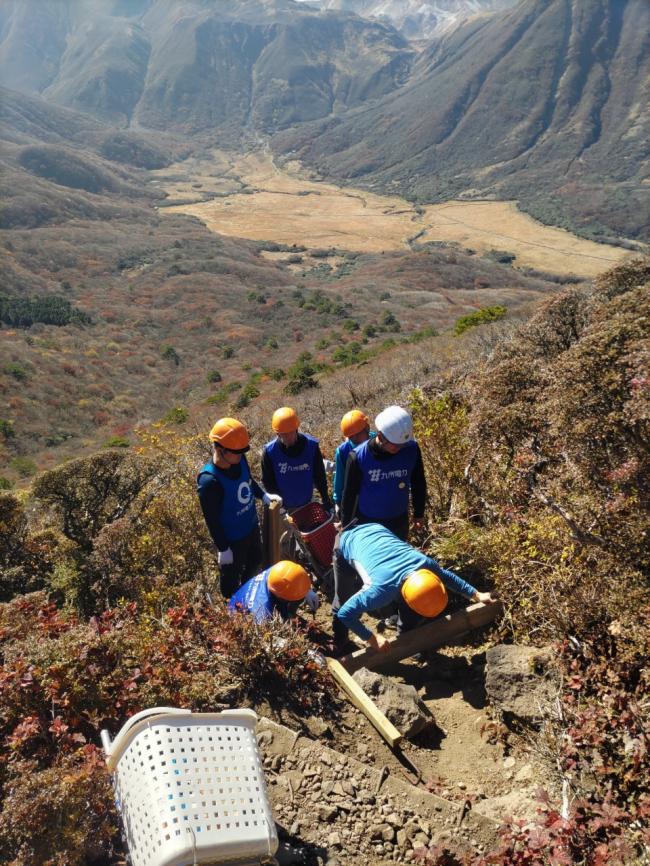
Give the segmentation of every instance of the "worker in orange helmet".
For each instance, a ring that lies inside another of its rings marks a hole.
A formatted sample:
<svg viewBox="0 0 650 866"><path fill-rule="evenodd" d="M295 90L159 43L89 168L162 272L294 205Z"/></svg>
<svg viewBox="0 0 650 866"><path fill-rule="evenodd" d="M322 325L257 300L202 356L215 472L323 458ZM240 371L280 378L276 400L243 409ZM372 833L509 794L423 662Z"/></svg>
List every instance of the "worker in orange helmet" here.
<svg viewBox="0 0 650 866"><path fill-rule="evenodd" d="M341 431L345 439L337 448L335 454L335 466L333 482L333 500L337 509L340 507L343 495L347 458L351 452L376 434L370 430L370 423L367 415L358 409L352 409L343 416L340 423Z"/></svg>
<svg viewBox="0 0 650 866"><path fill-rule="evenodd" d="M262 560L262 548L255 499L261 499L266 505L275 500L282 501L279 496L267 493L252 477L245 454L250 450L250 438L245 425L237 419L226 417L218 420L212 428L209 435L212 446L212 457L202 468L197 479L197 490L204 517L211 536L218 550L218 562L220 569L220 586L223 597L227 599L246 581L257 573Z"/></svg>
<svg viewBox="0 0 650 866"><path fill-rule="evenodd" d="M318 440L308 434L300 432L300 420L295 410L290 407L281 407L273 413L272 428L277 436L265 445L262 454L262 479L265 489L282 497L284 505L288 510L294 510L312 501L314 488L318 490L324 507L329 510L333 508L329 495L324 463Z"/></svg>
<svg viewBox="0 0 650 866"><path fill-rule="evenodd" d="M282 560L246 582L231 597L227 607L231 611L240 611L250 614L258 622L266 621L277 614L283 619L288 619L296 613L300 604L304 602L314 614L320 604L320 599L312 587L310 576L302 566L290 560Z"/></svg>
<svg viewBox="0 0 650 866"><path fill-rule="evenodd" d="M335 595L332 607L335 645L340 652L345 649L349 629L379 651L387 649L389 644L381 634L373 634L360 620L362 614L396 603L399 611L398 631L407 631L418 625L422 618L431 618L440 614L447 606L447 588L472 601L491 603L496 601L489 592L480 592L453 572L442 568L436 560L426 555L398 537L383 525L376 523L356 524L339 534L336 543L336 554L334 560Z"/></svg>

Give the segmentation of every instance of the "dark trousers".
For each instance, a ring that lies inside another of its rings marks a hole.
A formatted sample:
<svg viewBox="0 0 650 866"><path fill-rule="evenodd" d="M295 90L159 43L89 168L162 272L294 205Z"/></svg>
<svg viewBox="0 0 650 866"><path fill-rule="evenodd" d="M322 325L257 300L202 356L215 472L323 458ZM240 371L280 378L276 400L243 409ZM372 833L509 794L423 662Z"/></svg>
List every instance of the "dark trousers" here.
<svg viewBox="0 0 650 866"><path fill-rule="evenodd" d="M332 605L332 620L334 640L338 644L344 644L348 638L348 630L336 615L341 606L351 597L363 587L363 581L354 567L348 563L341 553L339 547L340 534L335 541L333 552L334 594Z"/></svg>
<svg viewBox="0 0 650 866"><path fill-rule="evenodd" d="M262 547L259 524L256 524L248 535L239 540L230 542L230 547L233 553L233 564L220 565L220 588L222 596L227 599L249 579L256 576L260 571L262 560Z"/></svg>
<svg viewBox="0 0 650 866"><path fill-rule="evenodd" d="M356 570L342 555L339 548L340 534L336 538L333 553L334 590L334 598L332 604L332 623L334 639L337 644L343 644L348 640L349 634L348 630L336 615L341 606L351 597L363 587L363 582ZM382 611L387 615L397 612L397 629L400 634L416 627L422 622L422 618L417 614L405 603L400 594L394 603L390 605L390 609L383 608Z"/></svg>

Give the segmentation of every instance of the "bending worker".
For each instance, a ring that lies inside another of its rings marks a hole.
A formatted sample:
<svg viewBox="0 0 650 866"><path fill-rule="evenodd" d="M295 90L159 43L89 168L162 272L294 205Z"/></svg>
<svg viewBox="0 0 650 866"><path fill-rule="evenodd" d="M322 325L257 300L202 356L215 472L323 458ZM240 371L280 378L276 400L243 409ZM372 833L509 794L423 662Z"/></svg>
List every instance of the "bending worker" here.
<svg viewBox="0 0 650 866"><path fill-rule="evenodd" d="M287 510L296 509L312 501L314 487L318 490L324 507L329 510L333 508L329 496L326 475L318 440L308 434L299 431L300 422L296 411L289 407L283 407L273 412L272 427L276 434L275 438L264 446L262 457L262 481L267 491L280 495Z"/></svg>
<svg viewBox="0 0 650 866"><path fill-rule="evenodd" d="M333 502L339 509L342 500L347 460L350 452L375 435L375 433L371 433L369 419L364 413L357 409L353 409L345 414L341 420L340 427L345 440L337 448L335 454L335 465L333 483Z"/></svg>
<svg viewBox="0 0 650 866"><path fill-rule="evenodd" d="M263 622L277 613L282 619L287 619L295 615L298 607L303 601L314 613L321 603L318 595L312 588L311 580L306 570L298 564L284 559L249 580L232 595L228 604L229 611L239 610L251 614L257 622Z"/></svg>
<svg viewBox="0 0 650 866"><path fill-rule="evenodd" d="M431 618L442 612L447 604L446 587L472 601L491 603L495 601L489 592L480 592L453 572L444 569L433 559L400 539L382 525L369 523L356 525L340 534L337 540L340 555L334 559L335 596L332 606L335 644L341 650L347 641L349 628L378 651L388 648L388 642L382 635L374 634L359 620L362 614L379 609L396 602L399 610L398 630L407 631L418 625L422 617Z"/></svg>
<svg viewBox="0 0 650 866"><path fill-rule="evenodd" d="M223 597L227 599L246 581L258 572L262 558L262 548L255 499L261 499L266 505L275 500L281 500L279 496L266 493L252 477L245 455L250 449L249 435L245 426L238 420L226 417L217 421L210 431L209 437L212 444L212 459L201 468L197 481L197 490L204 517L211 536L218 550L218 562L220 569L220 587Z"/></svg>
<svg viewBox="0 0 650 866"><path fill-rule="evenodd" d="M370 438L358 447L350 451L347 460L340 514L341 523L345 528L355 517L358 523L381 523L404 541L408 539L409 525L409 497L412 503L415 528L422 528L427 492L421 453L418 445L413 439L412 419L408 412L399 406L389 406L375 418L376 437Z"/></svg>

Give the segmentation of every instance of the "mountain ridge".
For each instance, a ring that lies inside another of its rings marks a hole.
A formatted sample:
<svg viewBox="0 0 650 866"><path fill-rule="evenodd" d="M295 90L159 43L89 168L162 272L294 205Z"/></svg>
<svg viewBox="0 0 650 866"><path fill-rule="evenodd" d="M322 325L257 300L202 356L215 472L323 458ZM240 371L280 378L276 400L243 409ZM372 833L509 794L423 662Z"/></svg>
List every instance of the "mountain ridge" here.
<svg viewBox="0 0 650 866"><path fill-rule="evenodd" d="M577 197L570 184L577 184L579 194L590 198L577 225L584 229L595 215L599 231L650 239L650 224L643 216L644 179L650 168L650 115L646 81L650 73L650 5L637 0L529 0L507 13L468 23L425 50L416 63L410 81L378 102L349 112L346 116L276 134L274 149L298 157L323 174L340 181L395 190L417 200L437 201L465 194L520 198L534 216L543 218L543 196L569 201ZM619 199L610 206L597 199L606 195ZM529 191L538 187L537 213Z"/></svg>

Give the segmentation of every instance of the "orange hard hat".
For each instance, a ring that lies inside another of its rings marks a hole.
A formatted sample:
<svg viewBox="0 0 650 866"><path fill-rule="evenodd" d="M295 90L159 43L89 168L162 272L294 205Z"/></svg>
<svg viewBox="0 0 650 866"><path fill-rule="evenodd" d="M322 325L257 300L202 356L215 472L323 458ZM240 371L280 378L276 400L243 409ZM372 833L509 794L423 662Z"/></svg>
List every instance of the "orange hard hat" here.
<svg viewBox="0 0 650 866"><path fill-rule="evenodd" d="M295 410L289 407L281 407L274 412L272 419L272 429L277 433L286 434L298 430L300 423L299 418Z"/></svg>
<svg viewBox="0 0 650 866"><path fill-rule="evenodd" d="M448 600L446 588L438 576L428 569L420 569L408 575L402 586L402 596L410 608L421 616L431 618L436 616L444 610Z"/></svg>
<svg viewBox="0 0 650 866"><path fill-rule="evenodd" d="M243 423L233 418L227 417L220 419L215 423L210 432L209 437L212 442L230 451L245 452L250 449L250 439L247 429Z"/></svg>
<svg viewBox="0 0 650 866"><path fill-rule="evenodd" d="M267 580L268 589L281 600L292 602L302 600L311 588L311 580L305 569L294 561L283 560L270 567Z"/></svg>
<svg viewBox="0 0 650 866"><path fill-rule="evenodd" d="M349 437L353 436L368 428L370 423L368 418L364 413L357 409L353 409L345 414L341 420L340 427L344 436Z"/></svg>

